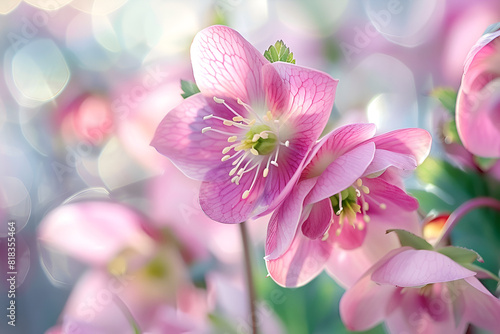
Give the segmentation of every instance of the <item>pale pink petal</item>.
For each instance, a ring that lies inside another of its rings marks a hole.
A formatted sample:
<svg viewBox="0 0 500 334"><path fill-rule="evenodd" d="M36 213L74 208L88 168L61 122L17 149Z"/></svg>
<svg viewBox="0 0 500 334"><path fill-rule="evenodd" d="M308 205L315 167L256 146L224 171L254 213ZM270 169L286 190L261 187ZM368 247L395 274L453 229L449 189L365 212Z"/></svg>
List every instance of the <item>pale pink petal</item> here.
<svg viewBox="0 0 500 334"><path fill-rule="evenodd" d="M409 249L404 252L400 253L389 259L375 271L371 275L372 280L380 284L389 284L394 286L407 287L417 287L432 283L445 282L464 278L474 276L474 272L467 269L458 264L446 256L434 251Z"/></svg>
<svg viewBox="0 0 500 334"><path fill-rule="evenodd" d="M356 182L357 179L360 178L372 160L375 152L375 145L372 143L367 143L359 146L344 154L334 160L330 163L319 177L315 187L311 191L305 201L305 204L313 203L332 196L349 187Z"/></svg>
<svg viewBox="0 0 500 334"><path fill-rule="evenodd" d="M46 245L62 251L82 261L97 265L105 265L118 253L128 247L139 247L150 241L143 229L145 222L143 217L126 206L111 202L82 202L80 203L70 204L59 207L48 214L40 224L38 234L40 242Z"/></svg>
<svg viewBox="0 0 500 334"><path fill-rule="evenodd" d="M479 327L490 331L494 333L500 333L499 321L500 317L500 300L494 296L481 284L477 278L473 277L467 277L463 282L462 280L457 288L459 293L463 293L463 306L465 308L463 316L467 322L469 322Z"/></svg>
<svg viewBox="0 0 500 334"><path fill-rule="evenodd" d="M206 180L209 176L209 171L221 165L222 151L224 147L228 146L227 139L230 136L210 131L202 133L203 128L211 126L215 128L221 127L221 121L214 119L203 120L203 117L214 113L223 118L229 111L224 106L217 104L212 100L205 98L202 94L197 94L185 100L179 105L168 113L159 125L152 141L151 145L156 148L158 152L168 157L185 174L189 177L200 180ZM222 130L227 131L233 131L232 127L226 127Z"/></svg>
<svg viewBox="0 0 500 334"><path fill-rule="evenodd" d="M467 327L460 318L455 319L452 303L455 293L448 288L448 283L439 283L427 288L432 289L429 295L423 295L419 288L412 288L406 289L398 288L389 304L389 311L386 318L386 325L391 333L429 333L433 334L452 333L464 333Z"/></svg>
<svg viewBox="0 0 500 334"><path fill-rule="evenodd" d="M209 98L215 97L235 100L239 98L246 103L264 105L264 93L262 81L262 66L268 62L261 53L257 50L236 31L224 26L212 26L200 31L195 37L191 49L191 58L195 80L202 93Z"/></svg>
<svg viewBox="0 0 500 334"><path fill-rule="evenodd" d="M282 204L273 214L268 225L265 251L266 259L272 260L282 255L290 245L296 232L302 215L303 203L305 197L316 183L317 178L313 178L311 179L306 179L299 182Z"/></svg>
<svg viewBox="0 0 500 334"><path fill-rule="evenodd" d="M333 210L331 202L329 198L327 198L316 203L312 204L311 212L307 218L302 225L301 229L303 234L307 237L311 239L317 239L322 237L328 229L330 225L333 221Z"/></svg>
<svg viewBox="0 0 500 334"><path fill-rule="evenodd" d="M304 285L314 278L323 270L324 266L330 255L332 248L331 243L317 239L313 240L306 237L298 230L292 243L286 252L278 258L273 260L267 260L266 264L269 274L275 282L282 286L289 287L295 287Z"/></svg>
<svg viewBox="0 0 500 334"><path fill-rule="evenodd" d="M330 164L337 158L355 147L361 143L373 137L375 133L376 129L375 125L370 123L360 123L358 124L350 124L338 128L324 136L312 149L308 159L308 165L304 168L303 175L309 178L320 175L326 168Z"/></svg>
<svg viewBox="0 0 500 334"><path fill-rule="evenodd" d="M335 216L335 222L332 226L329 240L334 243L335 243L341 248L347 250L351 250L359 247L363 244L367 232L367 228L362 229L356 228L349 224L349 223L345 218L343 223L344 225L339 235L338 236L335 232L339 226L338 218L339 217ZM362 222L364 217L360 214L357 214L357 220Z"/></svg>
<svg viewBox="0 0 500 334"><path fill-rule="evenodd" d="M500 157L500 129L498 125L498 93L499 89L496 80L500 75L498 68L499 61L498 56L500 30L483 35L469 53L466 59L462 81L457 100L456 120L458 133L465 147L474 154L485 157Z"/></svg>
<svg viewBox="0 0 500 334"><path fill-rule="evenodd" d="M430 151L432 138L430 134L425 130L417 128L410 128L406 129L396 130L375 137L371 140L376 144L377 149L381 149L393 152L412 156L416 160L417 164L421 164L428 155Z"/></svg>
<svg viewBox="0 0 500 334"><path fill-rule="evenodd" d="M403 171L409 171L413 170L418 166L415 160L412 156L398 153L382 149L376 149L374 157L372 161L368 167L365 171L364 175L369 176L384 171L391 166Z"/></svg>
<svg viewBox="0 0 500 334"><path fill-rule="evenodd" d="M392 295L396 291L395 287L387 285L378 285L370 279L370 275L367 275L362 278L351 288L345 292L340 301L339 309L341 318L344 324L350 331L357 331L368 330L384 320L386 316L386 311L387 305Z"/></svg>
<svg viewBox="0 0 500 334"><path fill-rule="evenodd" d="M351 287L376 263L390 252L396 249L400 251L405 250L400 247L399 241L394 233L389 234L385 233L388 228L393 228L393 224L384 225L374 221L374 223L367 226L367 232L363 246L352 250L347 250L337 247L333 250L326 267L327 273L340 285L345 288ZM417 226L419 221L415 218Z"/></svg>

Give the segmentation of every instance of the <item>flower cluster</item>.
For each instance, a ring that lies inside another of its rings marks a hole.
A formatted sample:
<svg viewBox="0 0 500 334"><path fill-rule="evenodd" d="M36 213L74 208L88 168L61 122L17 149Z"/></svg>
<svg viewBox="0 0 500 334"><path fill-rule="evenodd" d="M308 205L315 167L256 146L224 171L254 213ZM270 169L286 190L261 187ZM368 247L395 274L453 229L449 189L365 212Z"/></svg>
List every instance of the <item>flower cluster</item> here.
<svg viewBox="0 0 500 334"><path fill-rule="evenodd" d="M157 129L152 145L166 156L188 176L202 181L199 198L202 208L209 217L223 223L238 223L270 213L265 250L265 259L269 275L281 286L292 287L304 285L325 269L330 276L348 289L340 304L341 318L350 330L365 330L384 320L391 332L464 333L469 323L494 331L498 329L495 322L500 316L500 302L475 278L481 270L471 264L479 257L467 257L471 251L434 247L423 239L417 212L420 203L405 191L402 179L425 160L430 151L431 135L423 129L403 129L378 135L374 124L358 123L342 126L320 138L331 113L337 81L324 73L284 62L269 62L238 33L228 27L214 26L201 31L194 40L191 50L194 75L199 91L169 112ZM466 147L476 154L498 158L498 113L495 100L481 98L485 89L489 92L497 86L486 81L498 76L495 59L485 60L496 51L497 31L484 36L469 56L458 100L457 126ZM481 135L469 134L480 127L485 130ZM385 234L394 229L400 232ZM443 294L452 296L445 300Z"/></svg>

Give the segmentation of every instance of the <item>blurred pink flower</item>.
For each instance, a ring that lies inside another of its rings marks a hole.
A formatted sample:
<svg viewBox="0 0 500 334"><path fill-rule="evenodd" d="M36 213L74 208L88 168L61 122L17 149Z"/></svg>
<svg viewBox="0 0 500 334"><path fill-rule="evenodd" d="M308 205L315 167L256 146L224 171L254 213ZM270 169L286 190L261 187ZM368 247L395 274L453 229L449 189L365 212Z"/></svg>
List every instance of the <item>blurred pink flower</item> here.
<svg viewBox="0 0 500 334"><path fill-rule="evenodd" d="M323 270L333 252L338 248L348 250L358 248L363 244L368 229L373 225L383 224L387 229L391 225L406 228L405 223L410 224L411 220L405 220L408 213L413 212L418 208L418 201L404 192L399 172L411 170L424 160L430 149L430 136L425 130L417 129L398 130L374 137L376 127L372 124L352 124L337 129L326 136L314 147L312 153L297 185L273 215L269 224L266 245L266 263L270 275L279 285L292 286L305 284Z"/></svg>
<svg viewBox="0 0 500 334"><path fill-rule="evenodd" d="M152 144L159 152L167 156L189 177L203 181L200 192L200 203L206 214L214 220L225 223L238 223L260 214L269 213L281 202L298 178L307 153L321 133L328 119L332 108L337 81L324 73L287 63L270 63L236 31L223 26L212 26L202 31L195 37L191 50L194 77L201 92L188 98L167 114L157 129Z"/></svg>
<svg viewBox="0 0 500 334"><path fill-rule="evenodd" d="M206 319L207 308L205 296L198 296L197 290L190 281L187 269L176 241L172 235L151 226L145 217L124 205L112 202L82 202L63 206L54 210L41 222L38 235L42 247L54 249L88 265L90 268L74 288L61 316L63 332L75 327L86 333L133 333L134 322L142 331L155 327L166 328L180 321L171 316L167 317L172 322L166 323L164 309L172 309L191 318L183 325L194 328L203 327ZM190 302L194 298L198 301Z"/></svg>
<svg viewBox="0 0 500 334"><path fill-rule="evenodd" d="M458 94L456 114L457 129L464 146L472 153L481 157L496 158L500 157L500 114L499 110L500 102L499 79L500 73L499 69L500 61L500 30L485 33L473 47L469 53L465 63L461 86Z"/></svg>
<svg viewBox="0 0 500 334"><path fill-rule="evenodd" d="M476 273L467 269L441 253L429 250L416 250L409 247L401 247L392 251L379 261L351 288L343 296L340 303L341 318L348 329L357 331L366 330L385 320L390 333L465 333L468 324L470 323L498 334L498 320L500 316L500 301L495 297L474 277Z"/></svg>

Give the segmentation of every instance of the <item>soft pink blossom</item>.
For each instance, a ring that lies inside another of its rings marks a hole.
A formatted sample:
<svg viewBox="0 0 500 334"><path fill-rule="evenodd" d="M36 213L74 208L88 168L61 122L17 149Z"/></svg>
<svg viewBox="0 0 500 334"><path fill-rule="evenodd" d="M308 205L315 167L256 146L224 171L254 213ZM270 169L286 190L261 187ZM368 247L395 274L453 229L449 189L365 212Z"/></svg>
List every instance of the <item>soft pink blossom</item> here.
<svg viewBox="0 0 500 334"><path fill-rule="evenodd" d="M280 284L287 286L293 286L305 284L323 270L330 258L338 249L351 250L360 247L364 242L368 230L374 226L381 225L387 228L399 226L414 229L412 216L418 207L418 201L404 192L400 173L414 169L428 154L430 147L430 136L426 131L418 129L399 130L374 137L375 129L374 124L352 124L337 129L326 136L315 146L297 185L271 218L269 225L266 246L266 264L271 277ZM334 268L328 268L334 273Z"/></svg>
<svg viewBox="0 0 500 334"><path fill-rule="evenodd" d="M479 156L493 158L500 158L500 113L499 109L500 103L499 92L500 38L500 30L485 33L472 48L468 55L465 63L461 86L458 95L456 111L456 117L457 129L464 146L472 153Z"/></svg>
<svg viewBox="0 0 500 334"><path fill-rule="evenodd" d="M385 320L390 333L464 333L469 323L499 334L498 321L500 314L500 301L484 288L475 276L475 272L467 269L441 253L431 250L416 250L409 247L401 247L390 252L382 259L372 266L360 280L343 295L340 304L341 318L348 329L357 331L366 330Z"/></svg>
<svg viewBox="0 0 500 334"><path fill-rule="evenodd" d="M197 34L191 48L191 54L194 77L201 92L188 98L168 113L157 129L152 144L159 152L167 156L189 177L203 181L200 191L200 203L206 214L216 221L227 223L238 223L260 214L268 213L281 202L298 178L307 154L323 130L332 108L337 81L326 74L310 69L283 62L270 63L236 31L224 26L211 26Z"/></svg>

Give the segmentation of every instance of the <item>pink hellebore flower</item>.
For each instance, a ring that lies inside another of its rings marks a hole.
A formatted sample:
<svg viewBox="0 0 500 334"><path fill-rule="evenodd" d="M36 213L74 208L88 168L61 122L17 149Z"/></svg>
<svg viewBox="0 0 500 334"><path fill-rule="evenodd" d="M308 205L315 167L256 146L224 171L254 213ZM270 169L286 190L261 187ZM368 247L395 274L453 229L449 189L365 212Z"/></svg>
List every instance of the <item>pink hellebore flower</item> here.
<svg viewBox="0 0 500 334"><path fill-rule="evenodd" d="M461 86L458 95L456 111L456 122L459 135L465 147L474 154L482 157L495 158L500 157L500 40L500 29L483 35L469 53L465 63Z"/></svg>
<svg viewBox="0 0 500 334"><path fill-rule="evenodd" d="M385 229L398 226L410 227L411 217L407 214L412 213L418 208L418 201L404 192L399 172L412 170L425 159L430 149L431 136L425 130L417 129L398 130L374 137L376 128L373 124L354 124L341 127L324 137L313 149L297 185L283 203L274 213L268 226L268 234L266 244L266 263L270 276L279 284L286 286L295 286L305 284L321 272L336 249L352 250L363 245L367 230L372 226L383 225ZM328 268L334 272L335 268Z"/></svg>
<svg viewBox="0 0 500 334"><path fill-rule="evenodd" d="M341 318L348 329L356 331L366 330L385 320L390 333L465 333L469 323L499 334L498 320L500 316L500 301L489 292L478 280L475 272L467 269L441 253L430 250L417 250L410 247L401 247L390 252L378 262L351 288L343 296L340 303Z"/></svg>
<svg viewBox="0 0 500 334"><path fill-rule="evenodd" d="M134 323L142 330L154 333L185 333L185 330L171 330L178 327L186 316L191 319L183 324L186 328L204 327L206 320L207 309L202 302L206 299L192 284L180 250L173 237L151 226L147 218L127 206L113 202L98 202L90 201L64 205L50 212L40 224L38 233L42 254L63 253L89 266L88 270L79 280L67 302L60 320L63 332L96 333L134 333ZM169 328L169 330L157 330L152 328Z"/></svg>
<svg viewBox="0 0 500 334"><path fill-rule="evenodd" d="M292 64L279 62L270 63L236 31L224 26L213 26L203 30L195 36L191 49L191 54L194 77L201 92L188 98L168 113L159 126L151 144L169 159L189 177L203 181L200 192L200 201L202 208L209 217L222 223L238 223L260 214L268 213L280 203L298 179L307 154L322 132L331 112L337 81L326 74Z"/></svg>

